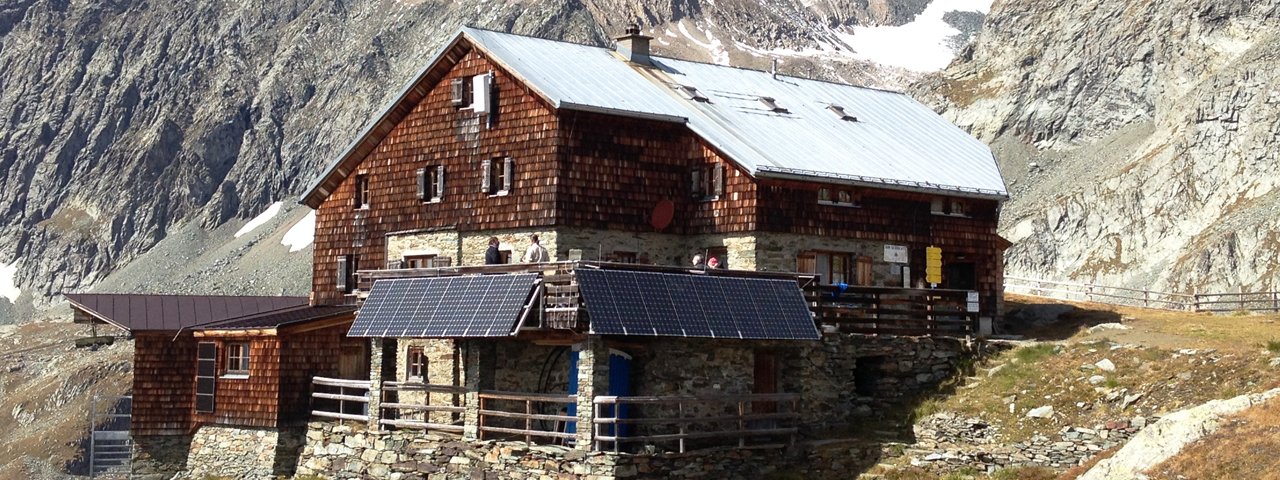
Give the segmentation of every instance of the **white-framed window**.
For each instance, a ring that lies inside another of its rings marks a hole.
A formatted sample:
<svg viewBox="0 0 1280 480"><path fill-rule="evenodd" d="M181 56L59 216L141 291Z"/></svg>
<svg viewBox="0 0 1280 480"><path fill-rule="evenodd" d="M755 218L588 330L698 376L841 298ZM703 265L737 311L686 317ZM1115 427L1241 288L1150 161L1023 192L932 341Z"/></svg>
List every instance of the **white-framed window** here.
<svg viewBox="0 0 1280 480"><path fill-rule="evenodd" d="M970 216L970 205L968 201L962 199L943 197L936 197L932 200L931 207L931 213L935 215L943 215L965 217Z"/></svg>
<svg viewBox="0 0 1280 480"><path fill-rule="evenodd" d="M514 165L514 160L510 157L501 157L499 158L489 159L482 161L483 176L482 187L482 191L491 196L498 196L510 194L513 185Z"/></svg>
<svg viewBox="0 0 1280 480"><path fill-rule="evenodd" d="M365 174L359 174L355 176L354 183L353 209L367 209L370 207L369 194L369 177Z"/></svg>
<svg viewBox="0 0 1280 480"><path fill-rule="evenodd" d="M250 350L248 342L233 342L225 344L225 356L226 360L225 364L224 373L227 376L248 376L250 371L249 369L250 359Z"/></svg>
<svg viewBox="0 0 1280 480"><path fill-rule="evenodd" d="M417 195L420 200L427 203L436 203L442 200L444 193L444 187L445 167L442 165L436 165L418 169L416 172L417 186Z"/></svg>
<svg viewBox="0 0 1280 480"><path fill-rule="evenodd" d="M854 189L850 188L843 188L823 187L818 189L818 198L817 203L824 205L840 206L847 207L861 207L861 193Z"/></svg>

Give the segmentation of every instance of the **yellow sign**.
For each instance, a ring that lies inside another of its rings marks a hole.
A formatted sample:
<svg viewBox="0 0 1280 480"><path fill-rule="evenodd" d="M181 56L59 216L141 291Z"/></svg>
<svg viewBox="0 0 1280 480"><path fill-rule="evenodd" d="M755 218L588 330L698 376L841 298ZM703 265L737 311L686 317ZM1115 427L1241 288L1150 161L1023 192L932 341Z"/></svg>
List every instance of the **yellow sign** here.
<svg viewBox="0 0 1280 480"><path fill-rule="evenodd" d="M940 247L926 247L926 260L925 279L927 283L934 284L942 283L942 251Z"/></svg>

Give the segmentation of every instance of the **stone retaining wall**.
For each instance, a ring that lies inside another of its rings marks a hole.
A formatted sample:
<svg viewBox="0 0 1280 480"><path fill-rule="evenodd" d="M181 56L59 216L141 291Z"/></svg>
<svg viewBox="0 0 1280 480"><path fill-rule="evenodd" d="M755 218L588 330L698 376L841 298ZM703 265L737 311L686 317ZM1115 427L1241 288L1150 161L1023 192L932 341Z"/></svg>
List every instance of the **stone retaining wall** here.
<svg viewBox="0 0 1280 480"><path fill-rule="evenodd" d="M530 446L521 442L463 441L456 437L417 431L368 432L363 425L343 425L327 422L312 422L297 473L338 479L373 478L400 480L432 478L444 480L481 478L498 480L579 478L596 480L615 479L757 479L776 472L807 472L822 478L843 478L856 467L863 468L873 464L880 454L878 447L850 447L837 450L824 449L822 453L801 453L799 449L724 450L679 454L632 455L582 451L560 446Z"/></svg>
<svg viewBox="0 0 1280 480"><path fill-rule="evenodd" d="M235 478L267 478L279 475L291 475L297 463L297 455L303 441L300 428L293 431L262 428L215 426L207 425L198 429L192 438L186 463L189 468L183 476L197 479L212 476L223 476Z"/></svg>
<svg viewBox="0 0 1280 480"><path fill-rule="evenodd" d="M942 412L923 419L913 427L917 441L913 448L913 464L946 473L965 466L989 473L1001 468L1024 466L1041 466L1060 470L1081 464L1097 453L1122 444L1148 423L1148 419L1141 417L1131 419L1110 421L1092 428L1065 426L1053 436L1035 435L1029 441L1005 443L998 428L978 418L958 417L950 413Z"/></svg>
<svg viewBox="0 0 1280 480"><path fill-rule="evenodd" d="M170 478L176 473L185 469L187 465L188 453L193 437L189 435L157 435L153 436L132 436L133 446L131 464L131 478L146 480L166 480Z"/></svg>

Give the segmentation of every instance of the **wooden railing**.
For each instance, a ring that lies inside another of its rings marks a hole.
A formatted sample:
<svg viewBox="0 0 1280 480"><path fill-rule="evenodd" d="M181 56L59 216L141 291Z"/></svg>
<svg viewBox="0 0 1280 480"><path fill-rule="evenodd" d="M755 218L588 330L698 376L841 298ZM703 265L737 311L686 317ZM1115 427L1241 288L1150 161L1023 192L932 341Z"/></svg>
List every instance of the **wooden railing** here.
<svg viewBox="0 0 1280 480"><path fill-rule="evenodd" d="M369 400L368 395L371 383L367 380L355 380L320 377L313 377L313 409L312 416L367 422L369 418L367 414Z"/></svg>
<svg viewBox="0 0 1280 480"><path fill-rule="evenodd" d="M739 447L747 447L749 439L771 439L786 438L786 442L757 445L752 447L778 447L793 443L797 429L799 395L791 393L706 396L597 396L594 400L594 434L597 450L620 451L623 443L675 443L677 451L683 453L688 450L690 441L705 441L703 446L712 447L723 446L726 441ZM641 431L627 431L633 428Z"/></svg>
<svg viewBox="0 0 1280 480"><path fill-rule="evenodd" d="M384 412L379 420L380 424L402 428L408 428L459 433L463 432L462 415L466 408L462 404L462 395L466 393L466 388L457 386L388 381L383 383L383 401L380 405ZM437 404L432 401L442 396L448 397L448 404ZM407 397L421 395L421 401L411 401ZM388 401L394 396L396 401Z"/></svg>
<svg viewBox="0 0 1280 480"><path fill-rule="evenodd" d="M479 401L479 435L481 439L503 436L510 438L523 438L526 443L533 443L534 437L568 440L575 439L575 433L568 433L566 427L569 422L576 422L578 417L567 415L568 405L577 403L577 396L564 394L545 394L495 391L482 391L478 393Z"/></svg>
<svg viewBox="0 0 1280 480"><path fill-rule="evenodd" d="M1220 293L1194 294L1194 307L1195 311L1213 312L1217 313L1230 312L1280 312L1280 292L1273 291L1269 292L1239 293Z"/></svg>
<svg viewBox="0 0 1280 480"><path fill-rule="evenodd" d="M814 285L805 288L805 296L819 324L835 325L842 331L854 333L912 335L974 335L977 331L978 303L968 290L914 289L850 286L843 288L825 285Z"/></svg>
<svg viewBox="0 0 1280 480"><path fill-rule="evenodd" d="M1087 283L1054 281L1011 276L1005 276L1005 292L1060 299L1164 309L1171 310L1195 310L1196 295L1186 294L1100 285Z"/></svg>
<svg viewBox="0 0 1280 480"><path fill-rule="evenodd" d="M1275 291L1242 293L1203 293L1187 294L1093 284L1089 283L1056 281L1007 276L1005 282L1005 292L1069 300L1084 301L1170 310L1178 310L1221 313L1226 312L1280 312L1280 292Z"/></svg>

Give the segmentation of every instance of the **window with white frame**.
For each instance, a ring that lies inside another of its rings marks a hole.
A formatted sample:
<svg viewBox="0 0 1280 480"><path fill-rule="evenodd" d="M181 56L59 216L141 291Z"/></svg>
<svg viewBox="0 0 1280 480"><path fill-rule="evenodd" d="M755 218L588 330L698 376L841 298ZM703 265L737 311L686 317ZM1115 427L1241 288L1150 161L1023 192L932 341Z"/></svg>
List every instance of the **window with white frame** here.
<svg viewBox="0 0 1280 480"><path fill-rule="evenodd" d="M427 371L428 361L422 346L409 346L407 354L407 366L406 370L408 378L417 379L425 379Z"/></svg>
<svg viewBox="0 0 1280 480"><path fill-rule="evenodd" d="M250 352L248 342L234 342L232 343L227 343L225 349L226 362L224 371L226 375L249 375Z"/></svg>

